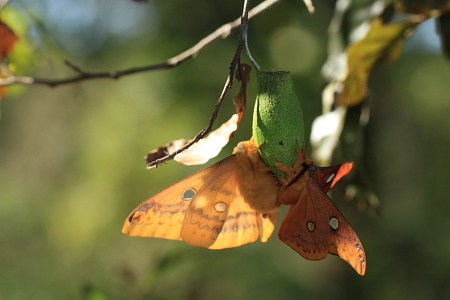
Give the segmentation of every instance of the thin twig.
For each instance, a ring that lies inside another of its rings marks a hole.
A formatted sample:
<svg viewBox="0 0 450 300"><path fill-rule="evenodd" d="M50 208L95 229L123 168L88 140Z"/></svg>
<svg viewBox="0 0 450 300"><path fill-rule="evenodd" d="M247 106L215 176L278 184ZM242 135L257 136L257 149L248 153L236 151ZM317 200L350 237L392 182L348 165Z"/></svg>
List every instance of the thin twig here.
<svg viewBox="0 0 450 300"><path fill-rule="evenodd" d="M216 104L212 115L210 118L208 126L197 134L194 139L189 142L185 145L174 152L166 156L156 160L148 164L146 168L153 168L157 167L167 160L171 160L178 154L187 149L194 144L205 137L211 130L215 121L217 117L221 106L229 89L231 89L233 81L233 77L237 66L240 62L241 52L245 45L245 42L241 35L239 39L236 51L229 68L230 70L226 81L221 94ZM244 11L241 20L242 24L247 23L248 21L248 7L244 4ZM243 26L241 26L242 31Z"/></svg>
<svg viewBox="0 0 450 300"><path fill-rule="evenodd" d="M12 74L7 74L6 78L0 78L0 86L5 86L15 84L38 85L45 85L55 87L60 85L73 83L88 80L105 78L114 79L133 74L158 70L165 70L173 68L194 57L205 47L214 41L220 38L226 39L232 31L241 25L241 17L233 21L223 25L201 40L194 46L176 56L169 59L165 62L157 64L146 66L131 68L117 71L105 72L88 72L83 70L67 60L66 63L78 75L62 79L52 79L38 78L27 76L20 76ZM244 9L247 13L247 20L259 14L281 0L266 0L249 11ZM248 51L247 53L254 64L256 64ZM244 40L246 41L246 29Z"/></svg>
<svg viewBox="0 0 450 300"><path fill-rule="evenodd" d="M257 71L261 71L259 66L251 54L248 44L248 22L244 22L244 20L248 20L248 16L247 11L248 13L248 7L250 4L250 0L244 0L244 11L242 19L241 29L242 37L244 42L246 53L248 57L256 69Z"/></svg>

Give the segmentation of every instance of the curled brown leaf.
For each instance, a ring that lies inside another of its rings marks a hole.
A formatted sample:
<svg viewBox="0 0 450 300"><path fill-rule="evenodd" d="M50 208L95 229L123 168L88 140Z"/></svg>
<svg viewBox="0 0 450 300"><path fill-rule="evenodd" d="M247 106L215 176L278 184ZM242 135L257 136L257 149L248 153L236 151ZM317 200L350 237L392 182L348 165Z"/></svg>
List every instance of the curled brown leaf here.
<svg viewBox="0 0 450 300"><path fill-rule="evenodd" d="M180 140L175 140L170 142L165 145L158 147L155 149L149 152L145 155L145 159L148 164L152 163L156 160L161 158L169 154L174 152L189 142L189 140L183 139L178 139Z"/></svg>

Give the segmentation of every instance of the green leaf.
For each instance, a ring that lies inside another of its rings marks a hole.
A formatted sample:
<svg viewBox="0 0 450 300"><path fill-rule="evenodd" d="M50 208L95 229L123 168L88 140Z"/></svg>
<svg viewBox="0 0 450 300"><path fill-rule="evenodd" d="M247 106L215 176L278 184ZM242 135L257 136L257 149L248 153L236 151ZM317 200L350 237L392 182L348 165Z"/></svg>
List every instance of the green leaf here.
<svg viewBox="0 0 450 300"><path fill-rule="evenodd" d="M370 73L374 67L382 63L392 63L402 54L404 43L410 31L420 23L408 19L388 24L384 24L379 18L372 21L371 27L365 38L351 45L347 49L347 61L348 73L343 82L343 90L337 95L337 105L342 105L348 107L357 105L363 101L367 94L367 83Z"/></svg>

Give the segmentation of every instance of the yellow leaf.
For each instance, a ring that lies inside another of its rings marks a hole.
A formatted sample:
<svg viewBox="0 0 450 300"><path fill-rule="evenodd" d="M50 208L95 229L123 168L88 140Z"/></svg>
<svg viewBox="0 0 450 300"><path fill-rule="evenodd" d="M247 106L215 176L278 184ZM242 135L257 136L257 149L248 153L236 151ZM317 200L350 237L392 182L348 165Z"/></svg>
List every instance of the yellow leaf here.
<svg viewBox="0 0 450 300"><path fill-rule="evenodd" d="M410 31L418 25L418 23L409 19L388 24L384 24L380 19L373 19L371 27L365 38L351 45L347 49L347 59L348 73L343 82L343 89L337 96L336 104L348 107L357 105L367 96L367 80L373 68L382 63L391 63L397 59L402 53L404 43Z"/></svg>

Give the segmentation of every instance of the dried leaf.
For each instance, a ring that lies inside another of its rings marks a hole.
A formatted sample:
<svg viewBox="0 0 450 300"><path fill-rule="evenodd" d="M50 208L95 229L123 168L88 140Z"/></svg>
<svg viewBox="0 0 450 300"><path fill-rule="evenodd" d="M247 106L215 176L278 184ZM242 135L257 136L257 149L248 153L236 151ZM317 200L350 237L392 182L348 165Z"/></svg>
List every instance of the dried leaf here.
<svg viewBox="0 0 450 300"><path fill-rule="evenodd" d="M174 160L186 165L198 165L206 163L210 159L217 156L225 145L228 143L230 136L237 128L237 123L239 118L238 114L234 114L230 119L217 129L209 134L207 137L199 141L195 144L181 153L175 156Z"/></svg>
<svg viewBox="0 0 450 300"><path fill-rule="evenodd" d="M396 60L401 54L403 50L403 46L409 32L419 24L409 19L384 25L380 18L372 21L371 27L365 38L349 46L347 50L347 60L348 74L343 82L342 91L337 95L336 104L348 107L358 105L367 96L367 81L371 71L377 65L383 63L390 63Z"/></svg>
<svg viewBox="0 0 450 300"><path fill-rule="evenodd" d="M210 159L217 156L223 148L233 136L233 134L244 115L246 107L246 94L247 84L250 79L250 75L251 67L246 64L239 64L239 66L235 73L236 79L242 83L238 94L232 99L236 108L236 113L226 122L217 129L209 134L209 135L181 153L175 156L174 159L175 160L186 165L197 165L206 163ZM176 150L169 149L170 154L171 153Z"/></svg>
<svg viewBox="0 0 450 300"><path fill-rule="evenodd" d="M11 53L18 38L17 37L11 29L4 23L0 20L0 61Z"/></svg>
<svg viewBox="0 0 450 300"><path fill-rule="evenodd" d="M310 14L313 14L315 10L315 9L313 5L311 0L303 0L304 3L308 10Z"/></svg>
<svg viewBox="0 0 450 300"><path fill-rule="evenodd" d="M236 108L236 113L226 122L217 129L209 134L207 137L202 139L190 147L174 157L174 160L186 165L197 165L206 163L210 159L217 156L223 148L233 136L233 134L244 115L246 107L246 94L247 84L250 79L250 75L251 67L246 64L240 64L235 74L237 80L241 81L241 86L238 94L232 99ZM148 153L145 157L147 164L151 164L156 160L173 153L188 143L190 141L183 139L179 140L175 140Z"/></svg>
<svg viewBox="0 0 450 300"><path fill-rule="evenodd" d="M238 95L236 95L233 99L234 104L236 108L236 113L237 113L239 117L237 121L237 124L239 124L243 117L245 112L246 106L246 94L247 84L250 80L250 72L252 68L248 65L246 64L240 64L237 70L235 75L237 80L241 81L241 86Z"/></svg>
<svg viewBox="0 0 450 300"><path fill-rule="evenodd" d="M313 159L323 165L330 165L333 152L339 142L340 135L341 135L345 120L347 108L340 106L335 109L335 110L319 116L313 121L312 126L310 140L313 150Z"/></svg>
<svg viewBox="0 0 450 300"><path fill-rule="evenodd" d="M183 139L178 139L180 140L175 140L170 142L163 146L161 146L153 150L146 154L145 159L146 160L148 164L153 162L156 160L161 158L174 152L178 149L182 147L189 142L189 140Z"/></svg>
<svg viewBox="0 0 450 300"><path fill-rule="evenodd" d="M230 135L237 129L238 114L234 114L231 118L220 127L211 133L205 138L194 144L190 147L174 157L174 160L186 165L197 165L206 163L210 159L218 155L223 147L228 143ZM173 153L188 143L190 140L182 139L172 141L149 152L145 157L147 164L150 164L156 160Z"/></svg>

